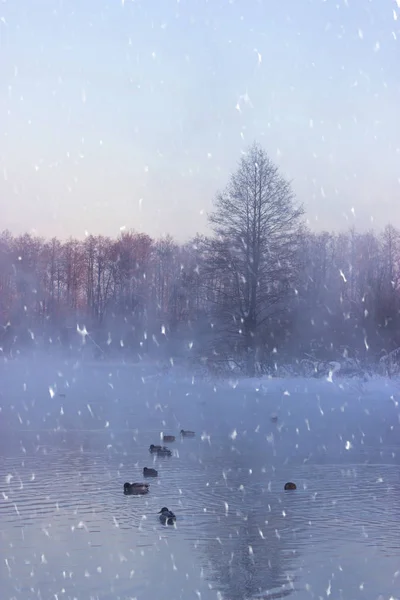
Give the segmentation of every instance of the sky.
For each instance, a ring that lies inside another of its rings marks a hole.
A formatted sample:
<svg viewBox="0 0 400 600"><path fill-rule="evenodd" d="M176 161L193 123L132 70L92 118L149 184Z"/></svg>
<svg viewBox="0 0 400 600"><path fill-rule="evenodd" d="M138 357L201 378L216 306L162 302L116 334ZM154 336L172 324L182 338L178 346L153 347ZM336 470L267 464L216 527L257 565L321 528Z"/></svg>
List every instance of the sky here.
<svg viewBox="0 0 400 600"><path fill-rule="evenodd" d="M382 228L388 221L400 228L400 0L0 0L0 230L7 229L16 234L27 231L46 237L83 237L89 233L116 236L123 230L134 229L157 237L169 233L182 242L199 232L207 232L207 215L217 192L225 187L242 154L253 141L258 141L292 184L312 229Z"/></svg>

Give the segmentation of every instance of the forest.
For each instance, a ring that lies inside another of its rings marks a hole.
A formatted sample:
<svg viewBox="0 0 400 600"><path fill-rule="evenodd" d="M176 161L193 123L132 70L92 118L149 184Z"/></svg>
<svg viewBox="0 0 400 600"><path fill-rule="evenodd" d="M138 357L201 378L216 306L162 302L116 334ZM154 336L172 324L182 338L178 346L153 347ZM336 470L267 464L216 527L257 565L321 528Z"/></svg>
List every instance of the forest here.
<svg viewBox="0 0 400 600"><path fill-rule="evenodd" d="M275 371L285 365L299 365L316 361L336 361L373 368L379 364L392 364L399 345L400 231L388 223L384 231L312 232L306 224L304 209L296 200L290 182L283 177L262 147L254 143L241 158L225 189L216 195L209 218L210 235L201 234L181 245L168 235L159 240L134 230L122 233L116 240L100 235L89 235L84 239L43 239L30 234L16 235L4 230L0 236L0 353L9 358L36 348L72 353L83 346L94 358L121 357L127 360L139 360L144 357L197 363L215 372L234 370L248 374Z"/></svg>

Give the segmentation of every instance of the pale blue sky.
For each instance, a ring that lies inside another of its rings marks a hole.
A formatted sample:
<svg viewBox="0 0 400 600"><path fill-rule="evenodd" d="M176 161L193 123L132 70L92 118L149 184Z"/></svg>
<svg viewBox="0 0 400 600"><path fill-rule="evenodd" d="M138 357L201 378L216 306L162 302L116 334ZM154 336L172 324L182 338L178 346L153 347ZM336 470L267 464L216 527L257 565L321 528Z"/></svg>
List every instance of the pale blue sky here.
<svg viewBox="0 0 400 600"><path fill-rule="evenodd" d="M85 232L117 235L123 226L159 235L167 231L181 240L206 229L206 214L217 189L224 187L242 151L256 138L292 181L299 200L303 202L313 228L345 229L350 223L364 229L372 223L379 228L389 221L400 227L400 6L393 0L136 0L0 0L0 229L9 228L14 232L35 230L43 236L85 236Z"/></svg>

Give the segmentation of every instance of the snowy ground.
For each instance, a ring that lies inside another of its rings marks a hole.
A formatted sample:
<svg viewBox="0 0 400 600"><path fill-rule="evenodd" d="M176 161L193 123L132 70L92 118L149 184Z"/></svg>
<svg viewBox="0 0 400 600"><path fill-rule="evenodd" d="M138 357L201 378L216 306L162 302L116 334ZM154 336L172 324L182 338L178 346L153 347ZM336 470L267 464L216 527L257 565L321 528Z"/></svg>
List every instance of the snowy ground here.
<svg viewBox="0 0 400 600"><path fill-rule="evenodd" d="M152 365L87 365L58 363L47 359L0 365L0 433L2 506L1 545L4 557L0 567L3 598L153 599L181 599L308 598L400 598L397 528L400 514L400 382L378 378L364 380L248 379L206 383L176 369L161 375ZM195 440L176 440L172 459L155 459L160 475L147 497L123 497L123 481L140 481L142 466L153 466L148 446L159 441L161 432L177 434L181 428L197 430ZM176 529L161 527L155 513L166 504L178 517ZM285 481L294 480L299 488L293 493L282 492Z"/></svg>

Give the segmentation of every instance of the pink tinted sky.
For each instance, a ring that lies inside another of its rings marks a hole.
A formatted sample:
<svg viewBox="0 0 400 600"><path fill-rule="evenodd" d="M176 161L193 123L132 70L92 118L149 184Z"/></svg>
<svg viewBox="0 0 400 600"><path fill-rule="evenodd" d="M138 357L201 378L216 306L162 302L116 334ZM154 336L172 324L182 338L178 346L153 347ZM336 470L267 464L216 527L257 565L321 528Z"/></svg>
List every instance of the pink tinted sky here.
<svg viewBox="0 0 400 600"><path fill-rule="evenodd" d="M256 138L291 180L313 228L343 229L349 226L382 228L388 221L400 227L400 9L394 0L325 2L318 0L271 3L249 0L180 3L158 0L148 3L95 0L63 2L22 0L0 4L0 229L10 228L12 232L33 231L46 236L85 236L85 232L117 235L122 227L145 231L154 236L169 232L181 241L206 228L206 216L217 188L223 188L241 153Z"/></svg>

